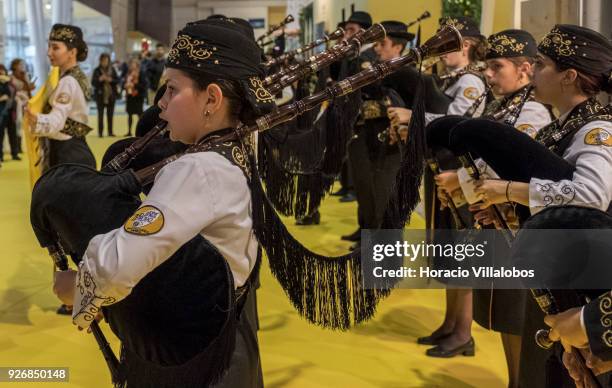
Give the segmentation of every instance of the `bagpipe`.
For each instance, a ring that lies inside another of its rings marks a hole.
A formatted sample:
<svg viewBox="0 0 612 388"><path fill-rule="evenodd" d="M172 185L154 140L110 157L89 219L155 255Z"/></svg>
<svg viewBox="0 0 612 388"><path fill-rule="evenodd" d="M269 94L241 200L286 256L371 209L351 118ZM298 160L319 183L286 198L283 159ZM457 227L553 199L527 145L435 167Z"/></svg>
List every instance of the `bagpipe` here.
<svg viewBox="0 0 612 388"><path fill-rule="evenodd" d="M554 206L545 209L532 216L523 223L511 249L510 256L513 263L523 263L532 268L540 269L558 279L575 279L580 276L584 279L599 279L606 271L609 253L609 247L592 237L593 230L603 230L612 229L612 215L597 209L575 206ZM586 289L561 289L539 288L530 290L532 296L543 314L557 314L571 308L582 306L608 290ZM533 324L526 324L526 331L531 331L537 345L543 349L551 349L554 344L550 339L548 329L536 329ZM586 367L584 358L578 350L574 350L571 354L576 360L579 366L590 381L590 386L601 387L599 381L593 374L592 370ZM545 230L552 232L548 234L540 234L534 230ZM570 229L571 237L562 230Z"/></svg>
<svg viewBox="0 0 612 388"><path fill-rule="evenodd" d="M498 174L501 179L519 182L528 182L533 178L545 179L554 181L571 180L575 171L575 167L544 145L510 125L484 118L476 119L454 116L448 116L436 120L429 125L427 135L428 145L434 149L447 149L457 156L476 174L477 169L473 163L474 158L481 158ZM605 227L609 229L610 217L599 210L578 208L567 209L552 207L540 212L525 221L516 237L508 238L509 230L503 233L509 243L513 257L520 255L525 259L531 259L533 263L542 259L542 255L525 257L524 253L525 247L542 245L542 241L531 238L526 229L561 229L565 228L582 229ZM566 310L584 302L583 296L575 290L531 289L532 296L544 313L553 314ZM537 345L549 349L553 342L547 340L547 331L539 331L536 335ZM568 261L559 256L548 269L554 272L567 265ZM548 251L540 249L541 254ZM513 102L508 107L512 109ZM497 218L502 218L498 213Z"/></svg>
<svg viewBox="0 0 612 388"><path fill-rule="evenodd" d="M228 366L235 342L236 298L229 266L218 251L199 234L184 245L166 261L143 278L122 301L101 307L112 330L122 342L121 364L117 366L114 355L109 365L115 383L151 384L157 386L209 385L219 380ZM162 129L162 125L118 155L101 171L77 164L59 165L46 172L34 187L31 205L31 223L40 245L48 249L56 261L66 261L68 254L76 264L80 262L92 237L119 228L141 205L140 194L144 184L150 183L161 168L186 153L203 152L229 141L238 141L251 133L268 130L318 106L323 102L348 94L382 78L403 66L430 56L458 50L461 44L461 34L449 25L419 48L413 49L405 56L378 64L308 97L278 109L257 119L254 125L242 126L231 132L210 137L209 141L192 145L188 149L145 168L135 171L127 167L142 154ZM254 161L252 161L253 220L256 236L267 253L274 274L297 310L311 322L328 328L345 329L372 316L379 299L387 295L390 290L364 289L359 255L345 255L336 260L325 258L308 251L289 234L264 194ZM96 311L84 311L84 316L94 324ZM90 291L96 297L94 282Z"/></svg>
<svg viewBox="0 0 612 388"><path fill-rule="evenodd" d="M307 52L319 46L331 41L339 39L343 37L345 32L342 28L338 28L338 29L329 34L322 37L304 46L294 50L288 51L282 54L277 57L271 59L263 65L268 68L270 68L274 66L283 64L292 60L297 56Z"/></svg>
<svg viewBox="0 0 612 388"><path fill-rule="evenodd" d="M292 15L288 15L278 25L271 25L268 30L268 31L256 39L257 43L261 46L262 46L264 45L263 40L272 35L275 31L279 30L286 26L288 24L294 21L294 17Z"/></svg>
<svg viewBox="0 0 612 388"><path fill-rule="evenodd" d="M315 56L308 58L302 63L290 66L264 78L263 84L273 96L281 91L284 87L290 85L294 82L301 79L307 75L318 71L345 57L359 52L360 47L364 44L377 41L385 37L385 31L382 25L376 24L366 30L361 30L349 40L344 40L325 51Z"/></svg>

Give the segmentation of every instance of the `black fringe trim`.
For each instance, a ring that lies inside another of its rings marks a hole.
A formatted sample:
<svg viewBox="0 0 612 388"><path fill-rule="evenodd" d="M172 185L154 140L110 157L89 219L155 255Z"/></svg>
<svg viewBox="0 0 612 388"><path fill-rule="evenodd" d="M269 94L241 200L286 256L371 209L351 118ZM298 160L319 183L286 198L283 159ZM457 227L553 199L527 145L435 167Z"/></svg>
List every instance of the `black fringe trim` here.
<svg viewBox="0 0 612 388"><path fill-rule="evenodd" d="M261 134L258 161L268 197L278 212L286 216L296 216L300 217L311 214L319 207L324 197L330 192L336 177L340 172L346 153L347 145L352 135L352 129L355 123L359 107L360 93L354 93L334 100L326 110L321 125L313 123L305 130L298 130L292 133L298 121L293 121L285 127Z"/></svg>
<svg viewBox="0 0 612 388"><path fill-rule="evenodd" d="M276 212L270 200L264 191L256 168L254 168L251 183L255 235L267 253L271 271L300 315L316 325L331 329L347 330L353 325L369 319L373 317L379 301L390 294L391 285L373 289L365 289L360 249L348 254L336 257L326 257L310 251L291 235Z"/></svg>
<svg viewBox="0 0 612 388"><path fill-rule="evenodd" d="M392 194L384 214L382 229L403 229L409 220L412 213L420 201L420 195L419 191L424 171L424 160L426 145L425 126L425 108L423 95L424 87L423 77L420 78L415 94L411 120L409 128L409 134L408 143L402 149L402 156L400 168L397 175Z"/></svg>

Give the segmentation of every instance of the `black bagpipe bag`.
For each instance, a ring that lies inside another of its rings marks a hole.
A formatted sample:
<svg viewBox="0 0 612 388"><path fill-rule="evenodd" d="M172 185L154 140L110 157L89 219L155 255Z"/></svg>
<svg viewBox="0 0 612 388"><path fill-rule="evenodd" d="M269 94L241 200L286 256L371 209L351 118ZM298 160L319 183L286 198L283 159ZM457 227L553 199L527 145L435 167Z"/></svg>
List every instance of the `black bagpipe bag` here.
<svg viewBox="0 0 612 388"><path fill-rule="evenodd" d="M201 236L197 235L183 246L166 261L143 278L126 298L103 308L104 315L113 331L122 342L122 365L129 386L205 386L218 380L227 368L235 343L235 328L233 278L227 263L219 252ZM86 166L74 164L63 164L50 169L38 181L33 189L30 215L32 227L41 246L50 247L58 241L76 263L80 262L90 240L95 236L120 227L140 205L141 186L131 169L117 173L100 172Z"/></svg>
<svg viewBox="0 0 612 388"><path fill-rule="evenodd" d="M524 133L509 125L486 119L471 119L459 116L446 116L432 121L427 128L427 145L433 149L448 149L458 156L469 153L475 158L482 158L502 179L528 183L532 178L537 178L554 180L571 179L575 167Z"/></svg>
<svg viewBox="0 0 612 388"><path fill-rule="evenodd" d="M582 277L581 284L600 276L609 276L610 248L612 241L602 242L601 235L594 239L595 230L612 229L612 216L597 209L574 206L551 206L537 213L524 222L511 249L511 262L523 262L537 270L543 270L555 276L557 282L570 282ZM534 336L537 331L544 328L544 314L533 298L527 298L526 317L522 333L522 352L520 380L530 387L558 387L573 386L573 381L568 375L561 361L562 350L561 346L555 346L552 352L544 350L536 346ZM610 289L550 289L560 311L583 305L587 299L594 299ZM612 375L607 373L597 377L602 387L610 386ZM536 229L545 229L555 231L547 238L543 238L538 234L532 233Z"/></svg>

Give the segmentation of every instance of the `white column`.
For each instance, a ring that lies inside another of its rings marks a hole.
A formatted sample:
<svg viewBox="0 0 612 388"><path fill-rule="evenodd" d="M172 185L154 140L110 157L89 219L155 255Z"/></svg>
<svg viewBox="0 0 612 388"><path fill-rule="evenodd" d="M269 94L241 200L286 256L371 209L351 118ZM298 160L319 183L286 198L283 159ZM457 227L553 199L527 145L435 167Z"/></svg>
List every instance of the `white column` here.
<svg viewBox="0 0 612 388"><path fill-rule="evenodd" d="M7 46L7 41L6 37L7 33L7 26L5 17L5 13L3 12L0 16L0 63L4 63L5 61L5 54ZM4 1L0 1L0 9L4 9Z"/></svg>
<svg viewBox="0 0 612 388"><path fill-rule="evenodd" d="M111 13L110 17L111 21L113 37L113 50L115 54L115 59L124 62L127 58L127 39L129 19L130 12L129 7L129 0L111 0Z"/></svg>
<svg viewBox="0 0 612 388"><path fill-rule="evenodd" d="M493 31L495 8L495 4L494 0L483 0L481 7L481 24L480 28L481 32L484 36L488 36L497 31Z"/></svg>
<svg viewBox="0 0 612 388"><path fill-rule="evenodd" d="M73 3L72 0L52 0L51 8L52 12L52 23L54 24L58 23L65 24L72 24Z"/></svg>
<svg viewBox="0 0 612 388"><path fill-rule="evenodd" d="M46 56L47 46L47 35L48 31L44 31L43 4L41 0L25 0L27 22L29 30L30 43L34 48L35 52L34 63L34 74L38 79L40 84L46 79L48 72L48 64Z"/></svg>

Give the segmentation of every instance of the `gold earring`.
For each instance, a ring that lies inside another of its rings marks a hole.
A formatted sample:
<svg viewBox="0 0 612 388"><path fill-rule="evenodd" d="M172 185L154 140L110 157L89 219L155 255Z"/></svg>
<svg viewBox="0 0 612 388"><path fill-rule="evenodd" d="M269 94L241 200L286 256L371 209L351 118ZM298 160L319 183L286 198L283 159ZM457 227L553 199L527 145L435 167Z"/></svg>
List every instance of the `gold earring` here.
<svg viewBox="0 0 612 388"><path fill-rule="evenodd" d="M207 118L210 114L210 111L208 110L206 110L204 114Z"/></svg>

